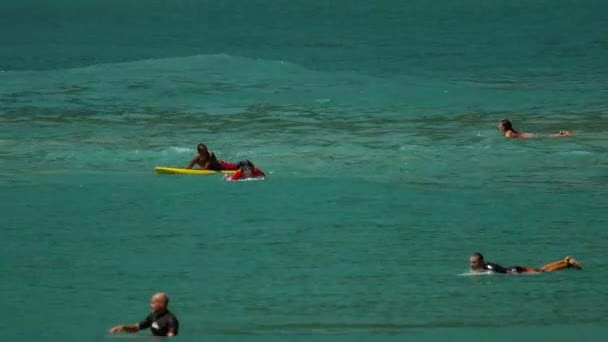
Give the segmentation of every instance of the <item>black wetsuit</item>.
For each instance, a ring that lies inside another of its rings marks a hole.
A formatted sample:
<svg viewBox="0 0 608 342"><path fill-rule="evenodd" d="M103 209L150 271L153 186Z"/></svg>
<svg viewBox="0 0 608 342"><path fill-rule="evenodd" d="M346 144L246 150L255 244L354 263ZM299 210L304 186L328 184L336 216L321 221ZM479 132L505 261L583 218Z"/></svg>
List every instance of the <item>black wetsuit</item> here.
<svg viewBox="0 0 608 342"><path fill-rule="evenodd" d="M485 270L489 270L498 273L522 273L529 272L530 269L519 266L511 266L507 268L505 268L497 264L493 263L486 263L484 267Z"/></svg>
<svg viewBox="0 0 608 342"><path fill-rule="evenodd" d="M223 169L223 167L221 163L219 162L217 158L213 152L210 152L209 155L209 162L208 169L210 170L219 171Z"/></svg>
<svg viewBox="0 0 608 342"><path fill-rule="evenodd" d="M167 310L161 314L153 313L147 316L145 320L139 323L139 329L145 329L150 328L154 336L167 336L168 333L171 332L176 336L178 335L179 323L177 319L174 314Z"/></svg>

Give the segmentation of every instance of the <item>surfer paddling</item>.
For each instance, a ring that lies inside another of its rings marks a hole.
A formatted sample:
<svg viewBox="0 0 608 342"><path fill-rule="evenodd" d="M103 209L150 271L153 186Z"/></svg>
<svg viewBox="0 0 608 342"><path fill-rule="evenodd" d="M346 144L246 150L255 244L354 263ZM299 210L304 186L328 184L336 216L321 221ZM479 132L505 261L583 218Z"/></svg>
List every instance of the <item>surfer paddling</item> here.
<svg viewBox="0 0 608 342"><path fill-rule="evenodd" d="M498 273L513 274L528 273L551 272L569 268L582 269L582 266L573 258L568 256L563 259L545 265L540 268L530 268L519 266L511 266L506 268L494 263L489 263L485 262L483 255L478 252L471 254L469 261L472 272L481 272L490 271Z"/></svg>
<svg viewBox="0 0 608 342"><path fill-rule="evenodd" d="M224 175L224 179L228 181L232 181L248 179L260 179L265 178L264 172L258 168L251 162L248 160L238 162L238 171L231 175Z"/></svg>
<svg viewBox="0 0 608 342"><path fill-rule="evenodd" d="M223 160L218 160L215 153L208 151L206 145L201 143L197 147L198 153L186 167L188 169L192 169L195 165L199 165L201 169L218 171L225 170L238 170L238 165L236 164L230 163Z"/></svg>
<svg viewBox="0 0 608 342"><path fill-rule="evenodd" d="M519 132L514 129L510 120L504 119L499 122L498 127L499 131L506 137L511 138L519 138L523 139L536 137L534 134ZM549 137L570 136L575 135L569 131L563 131L563 130L558 133L548 135Z"/></svg>

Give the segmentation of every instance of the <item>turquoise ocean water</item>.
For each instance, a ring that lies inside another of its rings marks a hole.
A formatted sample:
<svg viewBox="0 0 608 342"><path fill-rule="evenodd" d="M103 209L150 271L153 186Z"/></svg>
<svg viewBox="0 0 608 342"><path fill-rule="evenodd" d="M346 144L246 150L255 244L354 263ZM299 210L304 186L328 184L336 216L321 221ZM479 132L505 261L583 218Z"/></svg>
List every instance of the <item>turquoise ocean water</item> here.
<svg viewBox="0 0 608 342"><path fill-rule="evenodd" d="M387 340L600 341L608 334L608 232L608 142L608 26L604 24L608 5L601 1L340 1L204 1L184 0L36 1L6 1L0 9L0 155L1 273L2 341L101 341L150 335L107 335L111 325L141 321L149 311L148 300L155 291L167 291L180 322L181 341ZM225 183L220 176L175 176L155 174L154 166L186 166L201 141L225 160L251 159L270 176L263 182ZM585 270L521 276L462 276L473 251L481 251L489 261L535 267L571 254L585 266ZM505 140L495 128L501 118L510 118L519 130L543 134L572 129L577 137L560 139Z"/></svg>

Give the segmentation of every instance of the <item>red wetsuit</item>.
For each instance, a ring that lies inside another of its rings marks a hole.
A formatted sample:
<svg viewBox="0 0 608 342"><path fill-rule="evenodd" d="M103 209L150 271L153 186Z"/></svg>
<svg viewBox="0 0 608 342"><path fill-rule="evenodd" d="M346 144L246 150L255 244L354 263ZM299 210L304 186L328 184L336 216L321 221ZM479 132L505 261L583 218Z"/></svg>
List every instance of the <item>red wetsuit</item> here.
<svg viewBox="0 0 608 342"><path fill-rule="evenodd" d="M234 163L227 162L223 160L218 160L218 161L222 168L222 170L237 170L239 169L239 165Z"/></svg>
<svg viewBox="0 0 608 342"><path fill-rule="evenodd" d="M238 170L240 165L228 162L227 162L223 160L219 160L216 156L214 152L208 152L208 169L217 171L224 170ZM199 165L203 166L200 162L200 156L199 159Z"/></svg>
<svg viewBox="0 0 608 342"><path fill-rule="evenodd" d="M264 172L259 169L257 167L252 169L252 177L248 177L251 178L263 177L265 176ZM235 180L244 179L243 170L238 170L240 171L235 172L229 179L233 181Z"/></svg>

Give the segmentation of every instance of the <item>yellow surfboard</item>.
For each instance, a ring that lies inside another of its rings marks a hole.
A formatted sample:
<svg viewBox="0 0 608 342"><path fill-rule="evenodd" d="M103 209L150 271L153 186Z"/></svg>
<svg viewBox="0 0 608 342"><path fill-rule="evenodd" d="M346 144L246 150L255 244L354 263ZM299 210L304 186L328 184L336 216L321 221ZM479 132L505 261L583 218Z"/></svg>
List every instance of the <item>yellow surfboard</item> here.
<svg viewBox="0 0 608 342"><path fill-rule="evenodd" d="M160 174L183 174L198 175L221 174L219 173L226 174L232 174L236 172L236 170L228 170L216 171L212 170L194 169L179 168L171 167L166 167L156 166L155 171Z"/></svg>

